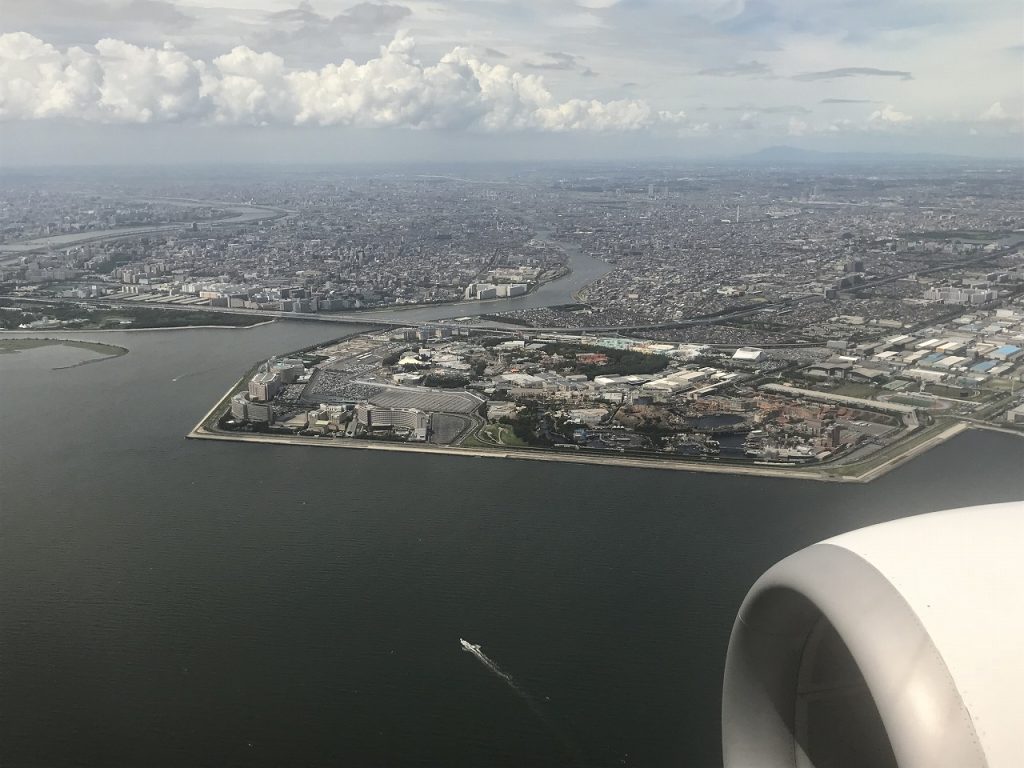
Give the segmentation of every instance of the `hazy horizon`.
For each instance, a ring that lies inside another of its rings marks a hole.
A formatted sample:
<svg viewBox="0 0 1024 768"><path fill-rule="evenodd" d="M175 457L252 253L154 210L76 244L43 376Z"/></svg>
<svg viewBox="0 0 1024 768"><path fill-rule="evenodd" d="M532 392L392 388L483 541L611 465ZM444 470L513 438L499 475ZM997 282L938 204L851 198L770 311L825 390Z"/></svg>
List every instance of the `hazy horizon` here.
<svg viewBox="0 0 1024 768"><path fill-rule="evenodd" d="M487 137L446 136L415 143L403 141L399 147L370 137L356 148L348 135L347 152L331 152L334 138L324 129L298 129L298 135L281 136L278 129L249 129L248 135L230 134L217 127L150 126L143 132L136 126L126 127L135 132L112 141L108 133L114 126L61 126L58 136L33 124L6 124L2 129L7 149L0 150L0 168L7 170L112 168L277 167L459 167L551 165L626 164L706 165L733 164L796 166L807 164L861 165L879 161L939 161L952 164L972 161L1017 166L1024 162L1024 153L1015 147L990 146L987 153L956 152L945 147L923 148L912 141L846 148L811 143L782 142L732 148L706 143L691 143L677 151L648 142L636 148L609 146L598 137L545 137L556 141L532 142L526 137L510 137L500 155L491 151Z"/></svg>

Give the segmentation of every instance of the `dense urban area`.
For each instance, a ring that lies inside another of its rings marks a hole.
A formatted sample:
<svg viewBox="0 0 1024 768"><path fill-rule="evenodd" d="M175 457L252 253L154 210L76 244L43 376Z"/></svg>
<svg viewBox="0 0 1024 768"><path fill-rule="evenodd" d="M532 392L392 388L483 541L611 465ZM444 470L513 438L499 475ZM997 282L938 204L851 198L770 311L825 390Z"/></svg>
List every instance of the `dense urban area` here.
<svg viewBox="0 0 1024 768"><path fill-rule="evenodd" d="M460 448L475 451L740 466L817 467L833 476L862 474L967 425L1015 431L1024 425L1021 382L1024 348L1024 180L1016 167L982 164L885 166L750 165L473 169L454 175L435 172L300 172L206 177L136 176L96 185L69 177L59 185L28 175L10 177L0 195L0 327L25 331L256 323L281 318L340 323L337 342L258 362L193 434L249 439L288 438L345 444ZM345 335L344 323L362 323L378 330Z"/></svg>

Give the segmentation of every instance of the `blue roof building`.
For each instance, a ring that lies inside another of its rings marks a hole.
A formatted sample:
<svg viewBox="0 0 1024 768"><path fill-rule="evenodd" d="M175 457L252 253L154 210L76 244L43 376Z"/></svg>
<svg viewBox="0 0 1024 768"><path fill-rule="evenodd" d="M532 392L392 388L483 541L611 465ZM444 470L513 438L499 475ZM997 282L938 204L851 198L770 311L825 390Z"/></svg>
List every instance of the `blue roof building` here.
<svg viewBox="0 0 1024 768"><path fill-rule="evenodd" d="M1009 360L1018 356L1021 352L1021 348L1007 344L995 350L988 355L991 358L999 360Z"/></svg>

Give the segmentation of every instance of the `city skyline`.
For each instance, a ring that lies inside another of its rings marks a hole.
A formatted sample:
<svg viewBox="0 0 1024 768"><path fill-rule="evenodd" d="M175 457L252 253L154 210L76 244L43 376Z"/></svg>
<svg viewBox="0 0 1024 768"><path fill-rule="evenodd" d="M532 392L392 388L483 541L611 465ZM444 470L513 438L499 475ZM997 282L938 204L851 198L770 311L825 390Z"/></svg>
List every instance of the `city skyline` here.
<svg viewBox="0 0 1024 768"><path fill-rule="evenodd" d="M1022 129L1020 9L1013 3L987 3L983 13L965 3L804 3L610 1L401 3L241 0L225 3L148 1L85 3L75 0L50 0L9 9L0 28L0 113L8 146L5 165L97 162L447 160L691 157L738 154L780 144L825 151L912 152L1019 158Z"/></svg>

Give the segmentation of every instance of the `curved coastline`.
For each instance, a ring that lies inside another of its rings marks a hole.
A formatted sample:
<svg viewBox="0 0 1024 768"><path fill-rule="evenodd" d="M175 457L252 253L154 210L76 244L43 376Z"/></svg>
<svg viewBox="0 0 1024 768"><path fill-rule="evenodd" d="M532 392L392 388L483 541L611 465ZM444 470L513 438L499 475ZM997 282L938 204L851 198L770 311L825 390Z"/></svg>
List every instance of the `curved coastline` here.
<svg viewBox="0 0 1024 768"><path fill-rule="evenodd" d="M69 365L55 367L51 370L65 370L93 363L101 362L123 356L129 352L127 348L117 345L91 341L45 337L30 337L0 338L0 354L16 354L34 349L51 346L62 346L91 352L102 356L80 361Z"/></svg>

